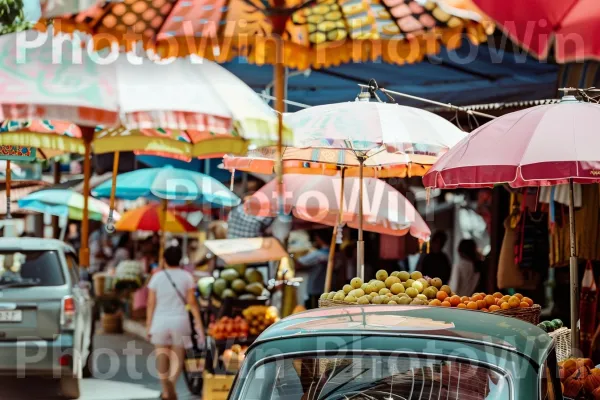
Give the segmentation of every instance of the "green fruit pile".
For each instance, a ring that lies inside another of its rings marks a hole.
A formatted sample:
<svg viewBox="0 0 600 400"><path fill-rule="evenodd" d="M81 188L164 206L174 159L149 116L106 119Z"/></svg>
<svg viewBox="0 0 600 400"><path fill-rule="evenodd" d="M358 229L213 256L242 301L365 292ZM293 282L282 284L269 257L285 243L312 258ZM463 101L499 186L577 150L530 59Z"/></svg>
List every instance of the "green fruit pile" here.
<svg viewBox="0 0 600 400"><path fill-rule="evenodd" d="M551 321L544 321L538 324L537 326L546 332L550 333L563 327L563 322L559 319L555 319Z"/></svg>
<svg viewBox="0 0 600 400"><path fill-rule="evenodd" d="M383 270L379 270L376 274L376 278L366 282L357 277L353 278L350 283L343 286L342 290L334 291L327 293L323 293L320 297L321 300L332 300L355 304L374 304L427 305L430 299L435 299L438 291L442 288L443 284L442 280L438 278L428 279L423 278L421 272L417 271L410 273L406 271L395 271L388 275L387 271Z"/></svg>
<svg viewBox="0 0 600 400"><path fill-rule="evenodd" d="M262 295L264 291L263 278L262 274L257 269L248 269L237 266L234 268L228 268L221 271L219 276L212 285L212 291L216 297L221 299L230 298L237 298L243 300L252 300Z"/></svg>

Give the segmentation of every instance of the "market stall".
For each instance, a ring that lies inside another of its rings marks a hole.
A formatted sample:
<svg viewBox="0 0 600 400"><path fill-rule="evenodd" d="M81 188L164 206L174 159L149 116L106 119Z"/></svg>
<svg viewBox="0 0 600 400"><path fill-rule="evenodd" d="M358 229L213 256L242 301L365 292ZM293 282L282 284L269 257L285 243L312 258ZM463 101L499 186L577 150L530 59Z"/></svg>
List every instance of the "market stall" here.
<svg viewBox="0 0 600 400"><path fill-rule="evenodd" d="M244 358L245 351L264 330L278 320L283 311L290 309L290 304L295 304L295 288L299 283L297 279L292 278L293 271L286 270L279 274L277 269L270 264L276 261L278 268L284 268L285 262L289 255L278 240L272 237L250 238L211 240L203 242L213 256L213 276L202 278L198 281L198 299L201 305L203 323L207 333L205 347L200 346L189 353L184 370L185 379L190 391L195 394L203 393L203 398L213 398L211 392L214 388L213 381L230 382L227 377L233 377L237 372ZM211 377L211 383L204 388L204 381L208 373Z"/></svg>

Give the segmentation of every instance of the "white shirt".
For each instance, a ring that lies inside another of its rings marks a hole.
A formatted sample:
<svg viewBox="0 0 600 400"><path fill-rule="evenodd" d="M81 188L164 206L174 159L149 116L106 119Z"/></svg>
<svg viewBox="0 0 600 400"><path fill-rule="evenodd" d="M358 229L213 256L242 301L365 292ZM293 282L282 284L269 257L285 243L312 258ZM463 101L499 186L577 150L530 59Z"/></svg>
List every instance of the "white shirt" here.
<svg viewBox="0 0 600 400"><path fill-rule="evenodd" d="M187 294L189 290L195 288L195 282L193 276L188 272L182 269L169 269L160 271L154 274L150 280L148 288L156 293L156 305L154 313L154 317L176 317L187 316L186 304ZM177 292L167 277L167 272L177 288Z"/></svg>
<svg viewBox="0 0 600 400"><path fill-rule="evenodd" d="M480 273L475 271L474 263L459 256L459 260L452 268L449 286L458 296L471 296L477 289L480 278Z"/></svg>

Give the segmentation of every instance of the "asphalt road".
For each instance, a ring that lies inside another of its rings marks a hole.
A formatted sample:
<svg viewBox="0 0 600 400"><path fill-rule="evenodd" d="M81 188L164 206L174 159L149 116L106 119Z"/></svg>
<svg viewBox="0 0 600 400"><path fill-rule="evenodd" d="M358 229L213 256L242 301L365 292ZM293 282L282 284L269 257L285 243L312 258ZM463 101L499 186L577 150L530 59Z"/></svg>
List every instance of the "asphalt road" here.
<svg viewBox="0 0 600 400"><path fill-rule="evenodd" d="M95 336L94 347L94 377L82 380L80 385L81 395L80 400L136 400L157 399L160 394L160 385L156 377L155 362L153 355L153 348L149 343L128 335L100 335ZM53 382L47 380L27 378L21 379L15 379L1 378L0 383L0 400L36 399L45 400L54 399L56 388ZM181 377L177 386L179 400L200 400L200 397L191 395Z"/></svg>

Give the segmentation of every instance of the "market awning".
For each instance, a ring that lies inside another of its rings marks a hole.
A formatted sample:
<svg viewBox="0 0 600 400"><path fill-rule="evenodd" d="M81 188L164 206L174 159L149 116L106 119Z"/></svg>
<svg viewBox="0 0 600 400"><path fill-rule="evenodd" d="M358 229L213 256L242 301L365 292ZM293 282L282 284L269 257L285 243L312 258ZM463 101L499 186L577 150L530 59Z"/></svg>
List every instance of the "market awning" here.
<svg viewBox="0 0 600 400"><path fill-rule="evenodd" d="M272 237L266 237L264 238L245 238L235 239L209 240L204 242L205 246L217 257L222 259L227 265L265 263L271 261L278 261L289 255L277 239Z"/></svg>
<svg viewBox="0 0 600 400"><path fill-rule="evenodd" d="M348 101L353 101L359 91L357 83L365 84L373 77L381 87L456 105L498 103L555 98L558 66L548 63L539 62L523 53L514 53L486 45L474 45L465 40L460 48L454 51L443 49L438 55L429 57L429 61L400 66L378 62L357 63L347 64L321 70L289 71L288 76L287 98L292 101L310 105L316 105ZM273 74L272 66L254 66L240 60L228 63L224 66L259 92L270 90ZM427 104L405 99L398 99L401 104L427 108ZM297 107L289 106L289 111L298 111Z"/></svg>

